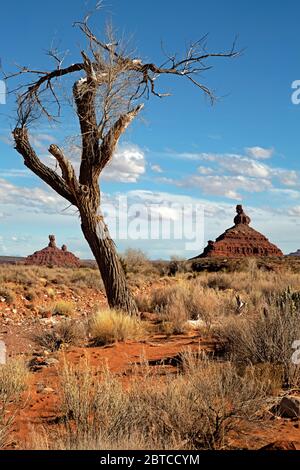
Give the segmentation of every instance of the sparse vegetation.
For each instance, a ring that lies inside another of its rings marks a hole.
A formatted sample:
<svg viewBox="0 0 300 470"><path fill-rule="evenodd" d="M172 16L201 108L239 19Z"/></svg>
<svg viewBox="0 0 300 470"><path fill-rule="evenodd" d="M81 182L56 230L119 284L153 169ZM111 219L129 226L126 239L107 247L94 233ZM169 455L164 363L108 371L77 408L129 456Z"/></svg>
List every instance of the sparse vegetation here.
<svg viewBox="0 0 300 470"><path fill-rule="evenodd" d="M139 319L134 316L131 317L120 311L108 310L103 310L96 313L90 322L89 329L93 344L99 346L112 343L117 341L121 341L133 339L141 339L145 334L145 330L144 326Z"/></svg>
<svg viewBox="0 0 300 470"><path fill-rule="evenodd" d="M37 448L88 449L175 449L222 449L228 447L233 430L237 431L251 418L263 419L263 412L271 409L277 397L299 387L299 368L292 363L293 342L299 338L300 274L289 269L279 272L259 269L258 263L249 262L243 271L189 273L183 269L173 277L167 277L164 270L139 276L130 271L126 275L140 278L141 288L136 289L139 308L145 315L140 320L117 311L107 310L98 296L98 286L92 287L94 270L88 268L72 270L37 268L20 267L19 285L14 283L13 267L8 267L7 280L2 287L12 292L15 297L11 317L18 316L20 301L24 302L27 311L33 317L34 331L30 338L38 354L44 355L46 364L48 352L57 352L56 357L60 362L64 349L66 358L74 358L78 352L67 346L96 346L88 351L92 361L103 351L98 346L109 345L114 355L113 343L130 341L121 348L142 351L144 347L149 350L158 343L163 352L165 341L169 348L177 345L177 334L205 337L210 345L216 342L219 360L212 355L210 360L200 354L198 358L191 353L185 353L180 360L181 346L170 363L167 353L165 366L159 362L147 365L146 355L136 366L137 357L130 356L125 382L119 380L118 375L107 371L98 371L90 366L67 364L63 376L65 381L58 393L63 397L63 421L49 433L47 425L34 444ZM3 446L7 444L12 421L8 420L3 428L6 436ZM80 299L88 294L95 302L82 305ZM8 404L9 410L13 409L19 402L13 398ZM35 296L33 306L25 296L32 292ZM30 271L34 285L29 285L27 277ZM243 309L239 310L237 295L243 302ZM168 374L176 364L179 372ZM179 336L178 344L187 338ZM4 312L7 307L6 301L2 303ZM3 416L16 416L14 412ZM40 368L38 359L34 365Z"/></svg>
<svg viewBox="0 0 300 470"><path fill-rule="evenodd" d="M244 376L240 376L233 365L213 362L203 356L196 360L188 351L183 357L184 367L184 374L167 380L163 383L153 382L149 369L142 377L133 378L129 389L125 390L120 381L106 370L96 373L85 360L77 367L65 363L61 376L62 400L62 412L64 416L64 432L60 433L59 446L66 449L122 449L126 441L127 448L142 449L221 449L226 447L228 432L238 426L238 422L243 416L254 417L267 395L270 386L267 381L257 380L253 368L247 369ZM49 448L57 448L56 440L51 440Z"/></svg>
<svg viewBox="0 0 300 470"><path fill-rule="evenodd" d="M23 362L19 360L11 360L6 364L0 366L0 448L2 448L9 444L11 430L14 423L16 414L22 393L26 390L28 378L28 372ZM11 406L10 410L7 409Z"/></svg>
<svg viewBox="0 0 300 470"><path fill-rule="evenodd" d="M83 324L70 319L66 319L58 324L53 326L50 330L41 329L41 331L32 335L32 339L36 345L52 352L58 351L61 347L68 346L77 346L82 343L85 337L85 328Z"/></svg>
<svg viewBox="0 0 300 470"><path fill-rule="evenodd" d="M300 338L300 313L299 308L296 303L292 300L293 295L287 297L285 293L271 300L257 315L250 318L230 319L221 327L217 335L219 342L223 343L226 352L229 359L238 364L270 364L281 367L282 385L289 387L296 387L300 385L300 375L299 366L292 364L292 346L295 339Z"/></svg>
<svg viewBox="0 0 300 470"><path fill-rule="evenodd" d="M74 305L72 302L66 301L61 300L54 305L53 310L53 315L57 315L64 316L68 317L73 315L74 313L75 306Z"/></svg>
<svg viewBox="0 0 300 470"><path fill-rule="evenodd" d="M15 294L10 289L6 288L1 288L0 291L0 298L2 297L5 301L9 305L14 303L15 299Z"/></svg>

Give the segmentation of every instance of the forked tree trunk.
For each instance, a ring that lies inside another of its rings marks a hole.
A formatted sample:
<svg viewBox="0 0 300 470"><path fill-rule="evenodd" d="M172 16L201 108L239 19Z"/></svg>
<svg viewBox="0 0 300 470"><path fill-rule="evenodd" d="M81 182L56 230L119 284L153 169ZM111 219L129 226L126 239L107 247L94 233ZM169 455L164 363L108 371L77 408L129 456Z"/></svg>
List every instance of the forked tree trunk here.
<svg viewBox="0 0 300 470"><path fill-rule="evenodd" d="M81 217L81 225L82 231L90 247L98 265L104 285L109 305L112 308L122 310L130 315L138 315L138 309L132 294L127 285L126 277L118 256L114 242L111 238L107 227L102 217L100 217L92 212L80 211Z"/></svg>

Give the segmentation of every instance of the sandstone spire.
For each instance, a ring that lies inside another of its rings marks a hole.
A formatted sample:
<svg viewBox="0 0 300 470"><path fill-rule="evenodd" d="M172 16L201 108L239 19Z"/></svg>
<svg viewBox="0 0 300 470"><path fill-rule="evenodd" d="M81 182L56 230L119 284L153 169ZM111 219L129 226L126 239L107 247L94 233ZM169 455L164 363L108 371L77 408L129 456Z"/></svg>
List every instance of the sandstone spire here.
<svg viewBox="0 0 300 470"><path fill-rule="evenodd" d="M62 267L80 267L80 260L73 254L67 251L67 245L63 245L61 250L56 245L55 235L49 235L49 243L47 247L39 251L37 251L33 254L27 257L24 264L31 265L59 266Z"/></svg>
<svg viewBox="0 0 300 470"><path fill-rule="evenodd" d="M199 257L203 258L206 257L239 258L237 257L279 257L283 256L282 251L268 240L264 235L250 227L251 219L244 212L242 205L237 205L236 210L237 214L234 218L234 226L228 229L214 241L210 240L203 252Z"/></svg>

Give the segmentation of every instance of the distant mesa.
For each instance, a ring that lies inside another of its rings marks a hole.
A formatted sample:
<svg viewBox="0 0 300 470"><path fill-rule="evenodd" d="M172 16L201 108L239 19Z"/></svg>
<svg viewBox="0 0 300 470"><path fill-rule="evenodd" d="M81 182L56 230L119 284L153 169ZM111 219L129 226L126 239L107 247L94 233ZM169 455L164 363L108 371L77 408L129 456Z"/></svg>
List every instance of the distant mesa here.
<svg viewBox="0 0 300 470"><path fill-rule="evenodd" d="M300 257L300 249L299 249L295 252L291 253L288 255L286 256L296 257Z"/></svg>
<svg viewBox="0 0 300 470"><path fill-rule="evenodd" d="M72 253L67 250L67 246L64 244L60 250L56 245L55 235L49 235L49 243L47 247L41 250L36 252L25 259L25 265L42 265L46 266L69 267L80 267L81 263L79 259Z"/></svg>
<svg viewBox="0 0 300 470"><path fill-rule="evenodd" d="M234 219L234 226L228 229L217 238L215 242L210 240L208 244L201 255L195 258L220 258L259 257L282 257L283 255L282 251L275 245L269 242L269 240L263 235L249 226L251 219L244 212L242 205L237 205L236 210L237 214Z"/></svg>

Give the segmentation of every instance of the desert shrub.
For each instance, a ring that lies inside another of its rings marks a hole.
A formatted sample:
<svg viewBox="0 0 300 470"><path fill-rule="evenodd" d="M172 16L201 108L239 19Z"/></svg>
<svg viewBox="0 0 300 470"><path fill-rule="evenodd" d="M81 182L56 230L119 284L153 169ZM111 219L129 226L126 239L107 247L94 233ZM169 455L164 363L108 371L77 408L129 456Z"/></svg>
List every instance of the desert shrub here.
<svg viewBox="0 0 300 470"><path fill-rule="evenodd" d="M225 290L230 288L231 286L230 276L226 274L213 274L208 277L207 286L212 289Z"/></svg>
<svg viewBox="0 0 300 470"><path fill-rule="evenodd" d="M61 300L54 305L53 310L53 315L70 316L72 316L73 315L75 306L74 305L72 302L66 301Z"/></svg>
<svg viewBox="0 0 300 470"><path fill-rule="evenodd" d="M98 311L93 317L89 325L89 329L93 344L99 346L112 343L118 341L122 341L132 339L139 339L146 333L143 325L139 319L134 316L129 316L129 315L119 311L111 310L107 309L107 310Z"/></svg>
<svg viewBox="0 0 300 470"><path fill-rule="evenodd" d="M71 285L80 288L89 288L97 290L104 290L104 286L98 269L85 268L81 268L71 273L70 281L69 281Z"/></svg>
<svg viewBox="0 0 300 470"><path fill-rule="evenodd" d="M35 344L52 352L59 350L63 346L77 346L81 344L85 337L85 328L83 324L75 322L74 320L66 319L56 325L50 330L43 330L31 336L31 338L35 343Z"/></svg>
<svg viewBox="0 0 300 470"><path fill-rule="evenodd" d="M228 315L234 311L234 295L230 292L226 292L204 287L196 280L188 281L184 279L170 286L153 290L150 294L139 294L136 298L139 311L159 313L161 317L167 324L162 325L163 329L166 327L170 332L170 324L173 324L173 330L179 332L184 330L186 321L190 319L194 320L199 319L203 320L209 328L214 320L221 315Z"/></svg>
<svg viewBox="0 0 300 470"><path fill-rule="evenodd" d="M14 303L15 301L15 296L14 292L10 289L6 288L0 288L0 297L4 298L6 303L9 304L9 305Z"/></svg>
<svg viewBox="0 0 300 470"><path fill-rule="evenodd" d="M160 273L159 267L154 263L148 259L146 254L142 250L130 248L126 250L120 258L123 268L130 282L139 281L136 277L137 273L141 277L145 276L150 277L159 277Z"/></svg>
<svg viewBox="0 0 300 470"><path fill-rule="evenodd" d="M31 291L27 291L26 293L25 291L25 299L28 301L33 301L36 297L36 296L35 292Z"/></svg>
<svg viewBox="0 0 300 470"><path fill-rule="evenodd" d="M24 362L17 360L11 360L6 364L0 366L0 448L2 448L9 444L9 436L14 423L17 410L21 395L25 390L27 386L28 374ZM7 412L8 407L13 401L13 406L8 415Z"/></svg>
<svg viewBox="0 0 300 470"><path fill-rule="evenodd" d="M167 304L164 308L162 312L162 332L169 334L179 334L187 332L187 327L186 323L189 318L184 297L180 291L173 290L169 295Z"/></svg>
<svg viewBox="0 0 300 470"><path fill-rule="evenodd" d="M131 389L130 412L131 417L130 422L132 429L140 429L147 439L154 441L158 438L160 445L187 449L219 449L225 446L227 433L237 425L236 420L244 416L252 417L257 413L267 394L269 385L262 381L257 380L253 369L248 369L244 376L240 376L233 365L229 363L219 363L211 361L204 357L194 360L188 355L189 360L185 359L185 374L173 379L169 379L165 387L157 386L151 391L149 382L136 383L136 386Z"/></svg>
<svg viewBox="0 0 300 470"><path fill-rule="evenodd" d="M128 388L123 387L121 381L107 371L100 372L92 369L85 360L78 365L65 364L60 376L62 403L62 413L64 417L64 428L59 439L48 440L48 448L83 449L122 449L130 448L151 449L221 449L226 447L226 439L229 431L238 427L239 420L244 417L253 418L258 412L268 393L268 383L256 379L253 368L249 368L242 377L232 364L211 362L207 358L195 359L188 354L185 358L184 374L153 382L149 371L133 380Z"/></svg>
<svg viewBox="0 0 300 470"><path fill-rule="evenodd" d="M56 294L56 293L55 289L51 288L48 288L47 291L47 295L50 299L54 299Z"/></svg>
<svg viewBox="0 0 300 470"><path fill-rule="evenodd" d="M290 304L273 304L264 309L259 315L253 317L229 319L219 330L216 334L220 342L223 343L225 352L230 359L239 364L258 364L267 363L281 366L282 370L282 381L285 386L296 386L300 384L300 374L297 366L292 363L293 345L294 341L300 339L300 312Z"/></svg>

